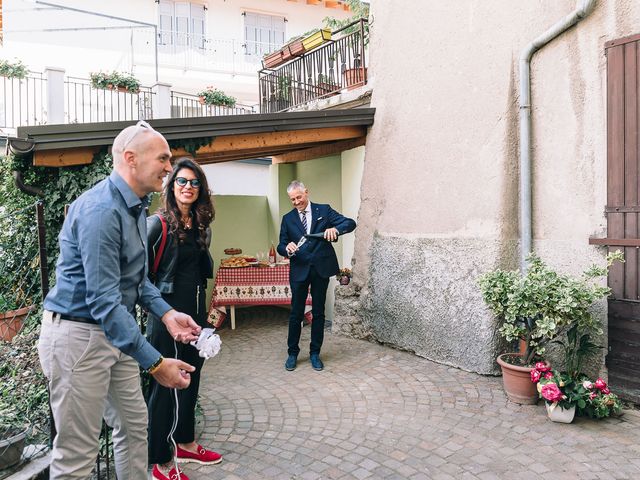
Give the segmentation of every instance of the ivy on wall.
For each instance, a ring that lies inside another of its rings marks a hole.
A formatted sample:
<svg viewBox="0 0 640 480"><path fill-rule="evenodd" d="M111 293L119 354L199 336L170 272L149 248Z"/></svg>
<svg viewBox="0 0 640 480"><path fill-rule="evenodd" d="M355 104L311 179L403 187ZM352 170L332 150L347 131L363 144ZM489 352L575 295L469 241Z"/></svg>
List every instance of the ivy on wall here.
<svg viewBox="0 0 640 480"><path fill-rule="evenodd" d="M47 254L49 271L53 274L58 254L57 238L63 222L65 205L70 204L83 192L104 178L108 176L112 168L112 160L105 150L95 154L91 164L64 168L34 167L30 156L0 158L0 205L2 205L4 214L10 216L12 212L32 206L38 198L24 193L16 187L12 173L16 170L22 172L25 184L39 188L45 193L43 199L45 215ZM23 242L20 234L9 238L3 238L0 262L6 259L22 255ZM33 215L16 217L15 231L36 234L34 229L36 222L35 209Z"/></svg>

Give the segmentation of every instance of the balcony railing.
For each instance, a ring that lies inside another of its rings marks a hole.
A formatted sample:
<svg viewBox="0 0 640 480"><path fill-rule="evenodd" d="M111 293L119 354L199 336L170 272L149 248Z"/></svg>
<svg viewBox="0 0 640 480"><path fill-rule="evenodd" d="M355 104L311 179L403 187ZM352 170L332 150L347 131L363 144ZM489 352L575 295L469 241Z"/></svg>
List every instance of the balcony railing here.
<svg viewBox="0 0 640 480"><path fill-rule="evenodd" d="M178 118L199 117L212 116L248 114L256 113L255 108L251 106L238 104L232 108L228 107L202 104L198 96L179 92L171 91L171 118Z"/></svg>
<svg viewBox="0 0 640 480"><path fill-rule="evenodd" d="M363 85L367 83L366 45L368 36L366 19L362 19L331 33L333 38L321 46L274 69L264 68L259 73L260 112L267 113L284 111L317 99L326 98ZM345 30L351 33L344 34Z"/></svg>
<svg viewBox="0 0 640 480"><path fill-rule="evenodd" d="M169 86L161 84L155 87L141 87L138 93L132 93L115 89L97 89L92 87L89 80L75 77L65 77L62 70L53 69L40 73L32 73L24 79L8 79L0 76L0 134L13 135L18 126L37 125L51 123L82 123L120 121L161 118L180 118L202 116L235 115L257 113L257 106L237 104L234 108L215 106L201 105L198 96L185 93L171 91Z"/></svg>
<svg viewBox="0 0 640 480"><path fill-rule="evenodd" d="M46 113L45 109L46 99L46 79L41 73L31 72L30 75L23 79L11 79L4 77L0 77L0 130L8 128L15 128L22 125L37 125L46 123Z"/></svg>
<svg viewBox="0 0 640 480"><path fill-rule="evenodd" d="M65 81L65 123L78 123L149 119L153 119L152 100L152 92L150 87L141 87L138 93L132 93L125 91L98 89L92 87L89 80L72 77L68 77Z"/></svg>
<svg viewBox="0 0 640 480"><path fill-rule="evenodd" d="M258 42L247 42L237 39L214 38L197 35L168 33L160 31L155 39L153 32L148 29L136 29L134 35L133 41L136 54L136 63L144 63L150 65L154 63L153 49L148 47L157 41L158 45L158 66L163 67L172 67L187 70L197 70L215 72L255 74L260 67L261 56L260 52L270 50L275 45Z"/></svg>

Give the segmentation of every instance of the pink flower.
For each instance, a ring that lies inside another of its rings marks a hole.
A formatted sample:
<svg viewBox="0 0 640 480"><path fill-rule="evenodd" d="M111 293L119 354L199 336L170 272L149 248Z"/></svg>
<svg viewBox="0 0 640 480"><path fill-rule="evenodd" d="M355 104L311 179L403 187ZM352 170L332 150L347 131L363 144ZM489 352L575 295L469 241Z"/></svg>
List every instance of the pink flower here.
<svg viewBox="0 0 640 480"><path fill-rule="evenodd" d="M603 394L607 395L611 393L609 388L607 387L606 387L601 390Z"/></svg>
<svg viewBox="0 0 640 480"><path fill-rule="evenodd" d="M530 377L532 382L536 383L540 380L541 376L541 372L534 368L530 373Z"/></svg>
<svg viewBox="0 0 640 480"><path fill-rule="evenodd" d="M550 383L543 386L541 390L541 395L547 400L551 402L555 402L559 401L563 399L563 394L559 388L555 383Z"/></svg>
<svg viewBox="0 0 640 480"><path fill-rule="evenodd" d="M551 371L544 373L544 378L547 379L552 379L553 377L553 373Z"/></svg>
<svg viewBox="0 0 640 480"><path fill-rule="evenodd" d="M550 371L550 367L544 362L537 362L534 366L535 369L543 373L546 372Z"/></svg>
<svg viewBox="0 0 640 480"><path fill-rule="evenodd" d="M594 386L592 382L588 380L585 380L582 385L583 385L584 388L588 390L592 389Z"/></svg>
<svg viewBox="0 0 640 480"><path fill-rule="evenodd" d="M605 388L607 388L607 384L606 383L602 378L598 378L595 382L595 387L600 390L602 391Z"/></svg>
<svg viewBox="0 0 640 480"><path fill-rule="evenodd" d="M589 398L591 400L592 400L597 396L597 392L594 391L590 393Z"/></svg>

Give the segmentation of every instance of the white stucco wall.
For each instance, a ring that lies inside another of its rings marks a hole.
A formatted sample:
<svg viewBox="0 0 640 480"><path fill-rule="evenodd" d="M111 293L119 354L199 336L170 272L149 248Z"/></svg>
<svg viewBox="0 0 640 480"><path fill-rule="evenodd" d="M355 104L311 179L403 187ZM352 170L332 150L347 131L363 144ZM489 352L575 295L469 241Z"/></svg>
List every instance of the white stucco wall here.
<svg viewBox="0 0 640 480"><path fill-rule="evenodd" d="M374 2L369 66L376 78L372 104L376 109L375 122L368 136L355 253L360 301L337 327L348 333L354 324L359 334L397 345L438 361L480 372L493 372L497 346L494 321L483 306L476 283L477 275L497 265L517 267L518 227L518 58L523 47L575 8L574 0L542 0L531 2L461 0L456 2L408 0L400 11L390 2ZM594 13L533 56L532 68L533 136L533 229L535 250L554 265L578 272L592 261L602 261L602 251L588 245L588 237L603 232L606 185L606 115L604 42L640 31L640 2L624 0L612 2L599 1Z"/></svg>
<svg viewBox="0 0 640 480"><path fill-rule="evenodd" d="M69 75L86 78L91 71L112 70L132 72L146 85L152 85L155 81L153 29L137 26L130 22L108 19L68 10L51 9L27 0L4 0L3 5L5 40L1 58L19 58L33 70L41 71L47 66L64 68ZM214 62L196 66L188 63L200 54L192 50L179 56L185 63L168 67L166 52L159 48L159 81L173 85L174 89L187 93L193 93L213 84L247 105L258 101L257 72L261 67L253 62L243 66L244 22L243 12L253 12L286 17L286 38L321 26L324 17L347 18L350 12L283 0L191 0L192 4L204 4L208 8L205 14L206 29L205 36L219 42L220 49L233 49L238 53L234 59L218 64ZM158 24L158 4L149 0L112 0L108 2L93 0L57 0L50 3L151 24ZM54 32L50 29L108 27L108 29L61 31ZM111 27L135 26L118 30Z"/></svg>

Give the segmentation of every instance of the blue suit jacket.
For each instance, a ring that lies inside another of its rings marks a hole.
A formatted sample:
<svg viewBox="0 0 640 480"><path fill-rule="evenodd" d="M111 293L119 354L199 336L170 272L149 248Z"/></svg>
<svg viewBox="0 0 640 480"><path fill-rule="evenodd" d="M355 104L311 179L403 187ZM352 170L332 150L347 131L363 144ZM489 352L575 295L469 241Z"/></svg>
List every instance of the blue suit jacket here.
<svg viewBox="0 0 640 480"><path fill-rule="evenodd" d="M322 239L316 239L310 238L303 244L295 255L290 258L290 281L304 281L307 277L312 264L316 270L322 277L330 277L338 273L339 265L335 252L331 243ZM311 222L310 233L320 233L331 227L335 227L341 235L351 232L356 228L356 222L342 215L334 210L328 205L311 203ZM298 211L295 208L283 216L281 225L279 242L277 250L280 255L287 257L286 245L292 242L297 243L305 233Z"/></svg>

